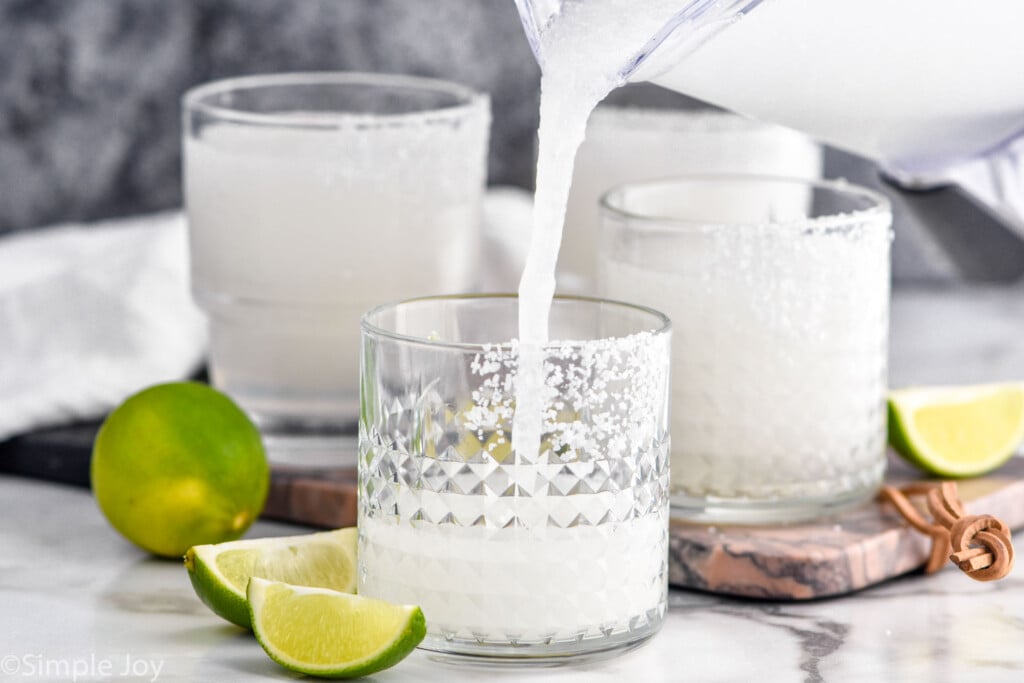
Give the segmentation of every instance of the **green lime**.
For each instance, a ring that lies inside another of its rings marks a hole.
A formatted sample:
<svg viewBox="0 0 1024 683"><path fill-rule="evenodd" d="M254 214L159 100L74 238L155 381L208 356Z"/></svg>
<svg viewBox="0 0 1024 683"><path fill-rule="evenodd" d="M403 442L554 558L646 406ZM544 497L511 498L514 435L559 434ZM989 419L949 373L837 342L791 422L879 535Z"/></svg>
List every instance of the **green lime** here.
<svg viewBox="0 0 1024 683"><path fill-rule="evenodd" d="M330 678L351 678L371 674L393 666L407 656L424 638L426 631L425 619L419 607L393 604L373 599L321 588L302 587L252 578L247 593L255 636L269 656L287 669L305 674Z"/></svg>
<svg viewBox="0 0 1024 683"><path fill-rule="evenodd" d="M254 539L191 547L185 555L185 564L196 595L218 615L244 628L251 628L249 609L245 593L249 580L253 576L297 585L322 587L352 593L356 590L357 529L352 527L334 531L287 537Z"/></svg>
<svg viewBox="0 0 1024 683"><path fill-rule="evenodd" d="M116 530L143 549L161 556L180 557L190 546L238 539L262 511L269 488L269 469L259 432L244 412L225 395L205 385L190 382L157 385L133 395L111 413L101 427L93 447L91 470L92 489L103 513Z"/></svg>
<svg viewBox="0 0 1024 683"><path fill-rule="evenodd" d="M911 463L930 473L945 477L969 477L987 473L1005 463L1015 452L1024 437L1024 386L1016 384L976 385L975 386L911 388L891 392L889 398L889 440L894 449Z"/></svg>

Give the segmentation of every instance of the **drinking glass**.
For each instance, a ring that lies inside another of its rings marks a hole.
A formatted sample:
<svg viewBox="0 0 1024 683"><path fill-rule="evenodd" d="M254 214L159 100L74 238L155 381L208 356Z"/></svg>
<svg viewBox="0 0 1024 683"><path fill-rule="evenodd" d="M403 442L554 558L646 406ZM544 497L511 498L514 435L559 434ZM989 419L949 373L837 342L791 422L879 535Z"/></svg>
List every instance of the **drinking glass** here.
<svg viewBox="0 0 1024 683"><path fill-rule="evenodd" d="M375 309L363 318L362 401L359 470L359 593L422 607L429 628L423 648L454 654L517 659L578 655L625 647L651 636L661 626L667 598L669 323L663 315L649 309L597 299L556 298L551 315L552 342L546 346L543 443L537 453L515 452L511 446L515 415L516 336L518 300L513 296L465 296L412 300Z"/></svg>
<svg viewBox="0 0 1024 683"><path fill-rule="evenodd" d="M729 112L709 110L681 110L601 105L594 110L588 122L586 139L577 152L558 264L559 291L589 294L597 294L596 259L600 221L599 200L605 192L623 183L693 173L763 174L817 179L821 177L822 147L803 134L784 128L750 120Z"/></svg>
<svg viewBox="0 0 1024 683"><path fill-rule="evenodd" d="M885 470L887 355L890 268L891 212L884 196L846 183L751 176L692 176L620 186L604 196L598 277L605 295L658 307L673 320L671 500L673 516L717 522L766 523L814 518L871 497L880 484Z"/></svg>
<svg viewBox="0 0 1024 683"><path fill-rule="evenodd" d="M351 73L297 73L236 78L198 86L184 96L184 165L194 297L210 319L210 379L250 413L265 436L272 463L354 466L358 402L359 318L380 301L473 288L490 118L488 98L462 86L438 80L391 75Z"/></svg>

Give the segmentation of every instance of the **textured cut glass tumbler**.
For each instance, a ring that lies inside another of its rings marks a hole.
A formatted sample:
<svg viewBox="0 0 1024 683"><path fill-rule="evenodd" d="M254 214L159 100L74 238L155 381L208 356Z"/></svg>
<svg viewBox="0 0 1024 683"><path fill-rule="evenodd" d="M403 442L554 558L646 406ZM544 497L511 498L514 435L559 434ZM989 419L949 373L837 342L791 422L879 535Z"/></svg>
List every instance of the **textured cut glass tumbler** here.
<svg viewBox="0 0 1024 683"><path fill-rule="evenodd" d="M495 658L531 659L578 655L627 647L655 634L664 618L667 597L669 324L665 317L650 309L594 299L557 298L551 316L551 343L546 347L547 405L540 453L521 453L511 450L516 362L517 300L514 296L469 296L413 300L377 308L363 318L359 482L359 593L368 596L422 606L429 628L423 648L448 653Z"/></svg>
<svg viewBox="0 0 1024 683"><path fill-rule="evenodd" d="M885 472L887 357L890 269L891 213L885 197L846 183L749 176L685 176L674 179L624 185L604 196L598 275L604 295L654 306L668 314L673 322L671 501L674 516L714 522L771 523L819 517L872 497Z"/></svg>

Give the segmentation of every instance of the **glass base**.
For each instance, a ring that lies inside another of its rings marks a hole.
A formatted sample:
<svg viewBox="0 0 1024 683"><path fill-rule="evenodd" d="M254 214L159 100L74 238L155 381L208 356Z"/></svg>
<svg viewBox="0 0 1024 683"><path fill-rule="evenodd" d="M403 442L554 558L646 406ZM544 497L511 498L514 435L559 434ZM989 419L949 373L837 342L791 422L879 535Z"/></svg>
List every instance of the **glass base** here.
<svg viewBox="0 0 1024 683"><path fill-rule="evenodd" d="M358 457L358 431L357 416L346 420L332 415L324 417L321 405L316 409L298 402L279 401L271 404L252 400L248 395L228 391L249 415L262 435L268 460L274 468L316 470L356 469ZM349 404L343 402L335 414L341 416L357 414L353 413Z"/></svg>
<svg viewBox="0 0 1024 683"><path fill-rule="evenodd" d="M355 469L357 465L358 444L356 435L330 435L291 433L268 433L264 431L263 438L268 460L272 467L282 469L316 469L320 470Z"/></svg>
<svg viewBox="0 0 1024 683"><path fill-rule="evenodd" d="M741 499L691 496L683 493L673 493L670 497L670 513L673 520L700 523L736 524L751 525L766 525L805 522L817 519L830 517L874 498L881 484L880 480L870 485L826 497L790 499Z"/></svg>
<svg viewBox="0 0 1024 683"><path fill-rule="evenodd" d="M574 639L570 641L511 643L480 640L451 639L429 634L419 646L420 649L432 652L431 658L439 661L473 665L520 667L546 667L595 661L615 657L643 645L661 629L665 617L659 616L640 628L612 635L593 638Z"/></svg>

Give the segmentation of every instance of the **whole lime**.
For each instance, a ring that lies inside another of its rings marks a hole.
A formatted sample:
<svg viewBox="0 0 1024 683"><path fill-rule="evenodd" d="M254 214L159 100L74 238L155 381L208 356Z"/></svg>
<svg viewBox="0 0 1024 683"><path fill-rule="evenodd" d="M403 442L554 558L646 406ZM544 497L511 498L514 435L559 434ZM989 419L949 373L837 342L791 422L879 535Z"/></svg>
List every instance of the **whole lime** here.
<svg viewBox="0 0 1024 683"><path fill-rule="evenodd" d="M241 536L263 509L269 488L269 469L260 434L246 414L227 396L203 384L183 382L152 386L126 399L104 422L94 443L91 465L92 490L105 517L122 535L143 549L161 556L181 557L190 546L233 540Z"/></svg>

